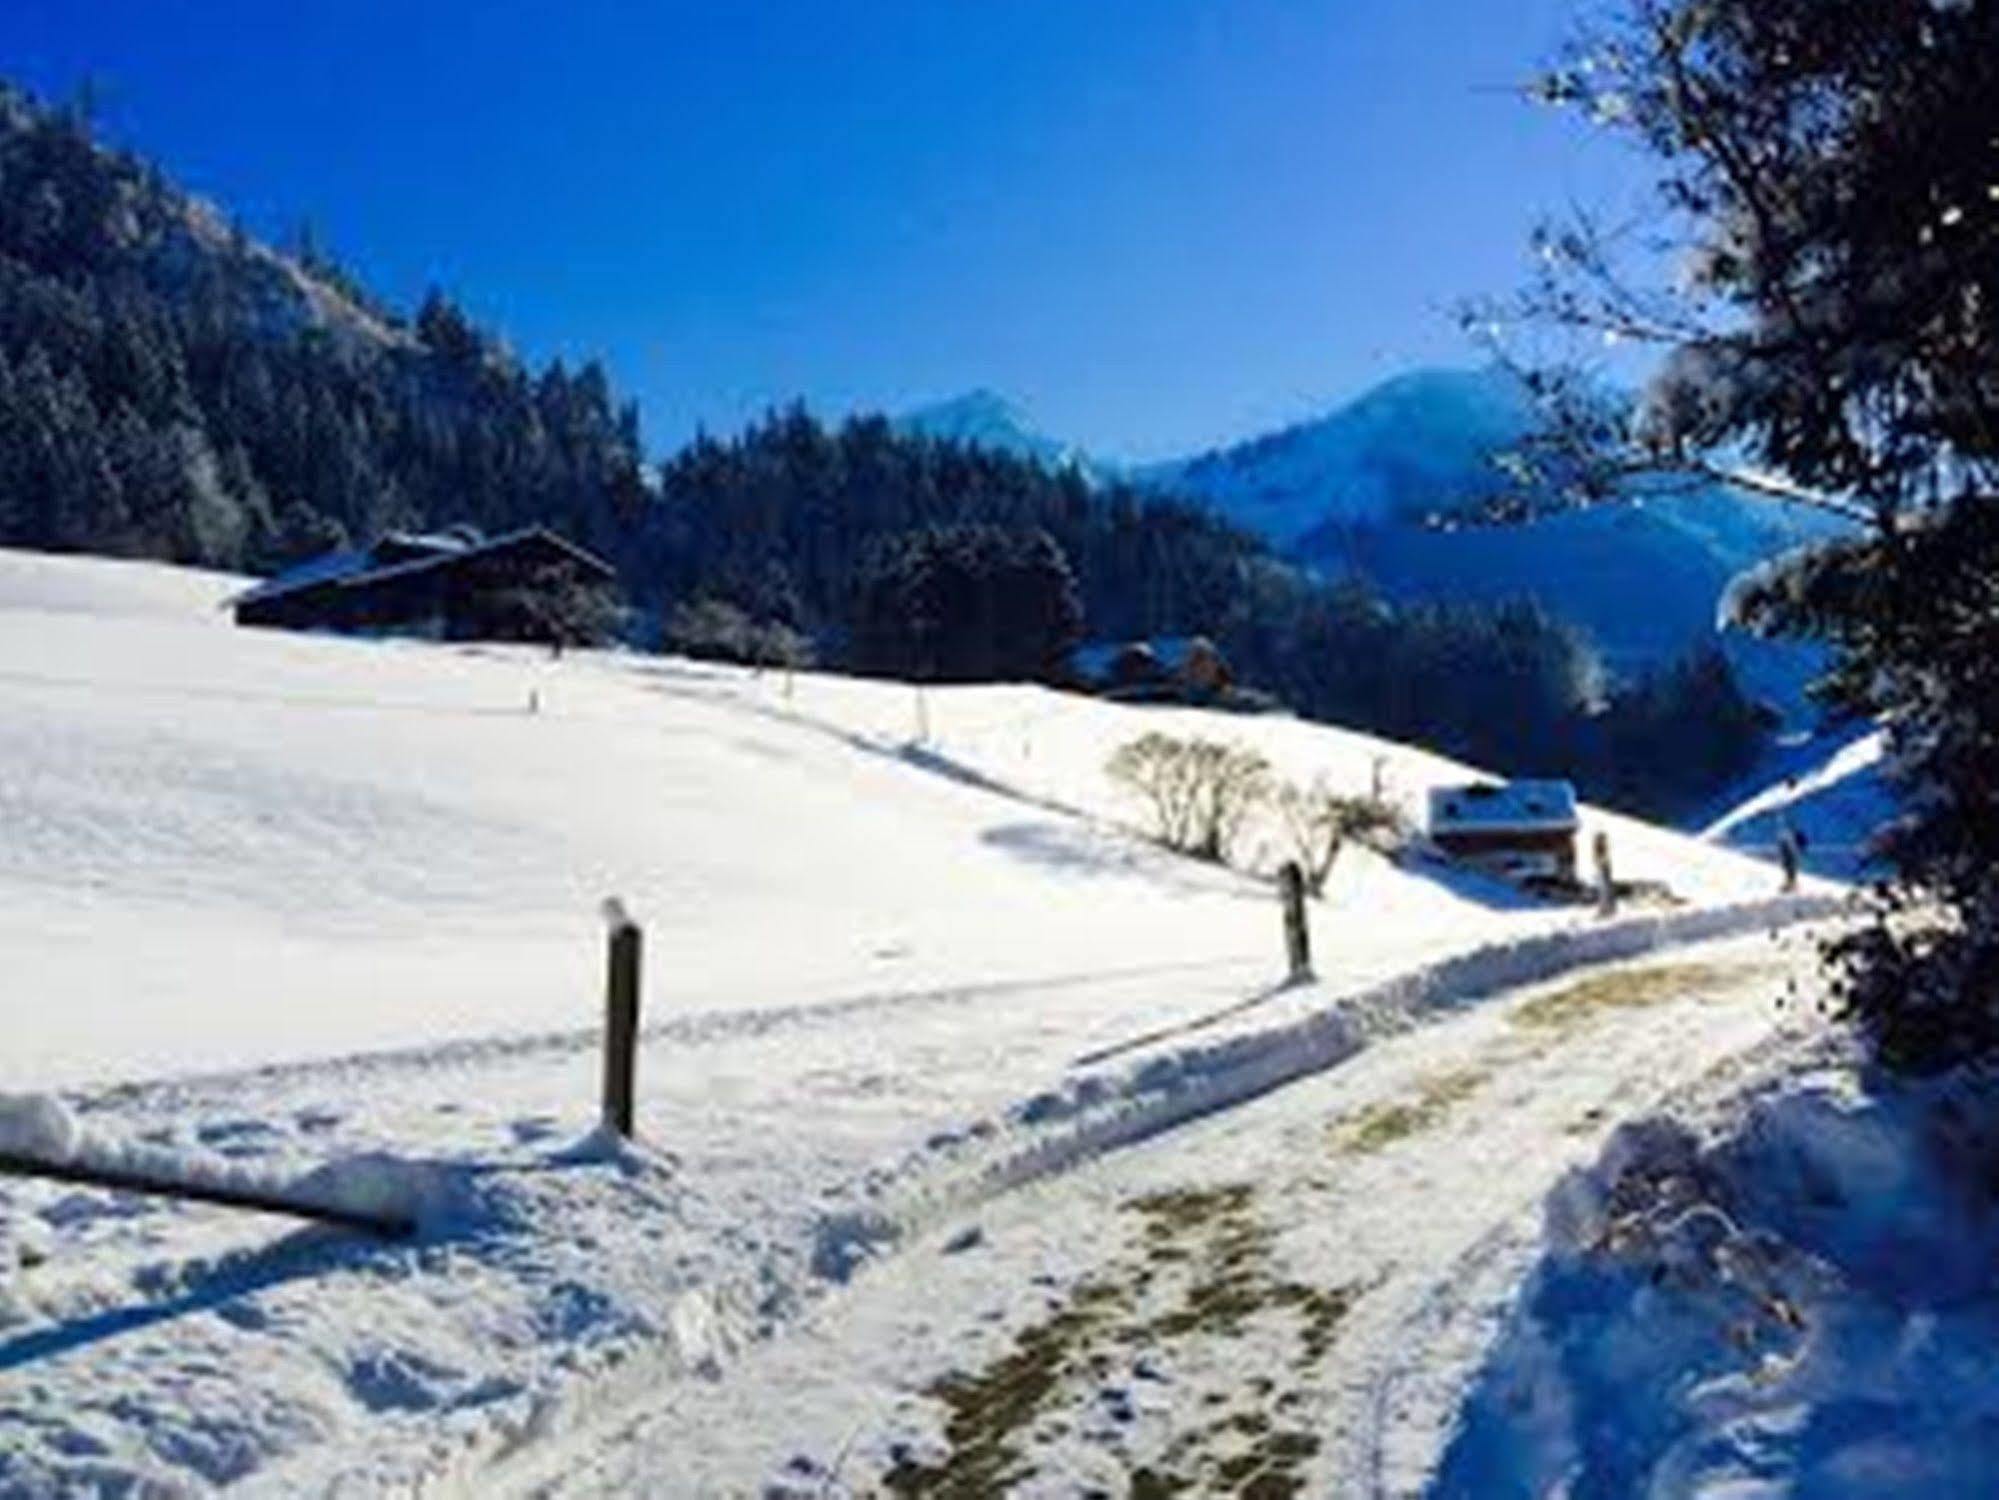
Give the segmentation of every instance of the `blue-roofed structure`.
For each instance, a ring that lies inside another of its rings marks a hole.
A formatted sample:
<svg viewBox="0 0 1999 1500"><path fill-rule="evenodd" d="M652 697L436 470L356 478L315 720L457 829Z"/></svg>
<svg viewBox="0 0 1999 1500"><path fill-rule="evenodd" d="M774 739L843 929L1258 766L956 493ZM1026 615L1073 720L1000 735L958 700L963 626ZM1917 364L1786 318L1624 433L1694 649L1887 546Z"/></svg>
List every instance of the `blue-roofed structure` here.
<svg viewBox="0 0 1999 1500"><path fill-rule="evenodd" d="M1579 822L1575 789L1567 780L1545 779L1435 787L1429 792L1428 831L1432 844L1453 857L1509 878L1574 879Z"/></svg>

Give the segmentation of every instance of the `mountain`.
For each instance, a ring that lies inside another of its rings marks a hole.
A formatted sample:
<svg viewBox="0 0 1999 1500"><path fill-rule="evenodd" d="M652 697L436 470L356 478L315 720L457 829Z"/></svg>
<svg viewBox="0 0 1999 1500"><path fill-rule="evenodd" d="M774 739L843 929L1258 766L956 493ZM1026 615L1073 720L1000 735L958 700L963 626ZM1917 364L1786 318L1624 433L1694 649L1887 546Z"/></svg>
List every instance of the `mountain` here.
<svg viewBox="0 0 1999 1500"><path fill-rule="evenodd" d="M1516 445L1533 425L1533 408L1517 378L1500 369L1419 371L1392 378L1327 416L1242 443L1142 471L1143 481L1200 500L1274 543L1293 559L1328 573L1359 572L1395 599L1492 601L1529 595L1591 633L1612 672L1631 678L1715 637L1717 601L1730 577L1773 554L1827 534L1837 524L1811 510L1718 487L1503 526L1468 524L1460 517L1501 489L1494 455ZM1807 646L1752 640L1731 631L1720 639L1750 689L1796 718L1806 715L1802 686L1816 673L1819 654Z"/></svg>
<svg viewBox="0 0 1999 1500"><path fill-rule="evenodd" d="M427 528L464 521L494 532L540 521L613 556L622 552L644 498L636 411L615 401L604 372L594 364L529 370L442 295L433 293L411 319L387 307L309 244L289 255L260 242L137 156L96 142L86 119L0 83L0 545L121 554L259 572L393 528Z"/></svg>
<svg viewBox="0 0 1999 1500"><path fill-rule="evenodd" d="M1395 601L1492 604L1527 597L1586 630L1613 676L1629 682L1717 639L1747 690L1798 723L1813 717L1803 690L1819 669L1823 654L1811 646L1716 632L1716 606L1731 577L1777 553L1826 535L1838 525L1816 511L1716 486L1508 525L1469 524L1464 517L1503 492L1495 455L1517 446L1536 421L1531 398L1516 376L1496 367L1476 370L1425 369L1394 376L1326 416L1193 456L1125 471L1037 429L1016 404L984 389L908 413L894 424L901 431L966 443L1058 468L1074 468L1099 484L1118 478L1198 503L1268 543L1287 559L1329 576L1358 572Z"/></svg>
<svg viewBox="0 0 1999 1500"><path fill-rule="evenodd" d="M1792 717L1804 715L1803 687L1817 673L1822 654L1803 644L1770 641L1716 628L1717 603L1731 578L1755 563L1825 533L1829 525L1814 514L1717 490L1551 515L1527 523L1442 529L1404 522L1322 526L1299 545L1296 555L1327 571L1360 571L1393 598L1489 601L1530 596L1589 631L1611 672L1629 678L1685 652L1692 644L1717 638L1748 687Z"/></svg>
<svg viewBox="0 0 1999 1500"><path fill-rule="evenodd" d="M1096 483L1107 479L1114 471L1075 446L1041 433L1019 406L990 389L980 388L950 399L919 407L894 419L892 424L900 433L975 446L1039 463L1052 470L1074 468Z"/></svg>
<svg viewBox="0 0 1999 1500"><path fill-rule="evenodd" d="M1532 408L1519 382L1499 371L1423 370L1391 378L1330 415L1196 456L1149 466L1140 476L1150 484L1198 497L1240 524L1288 548L1327 524L1417 521L1427 514L1458 509L1491 494L1498 486L1490 455L1514 443L1532 425Z"/></svg>

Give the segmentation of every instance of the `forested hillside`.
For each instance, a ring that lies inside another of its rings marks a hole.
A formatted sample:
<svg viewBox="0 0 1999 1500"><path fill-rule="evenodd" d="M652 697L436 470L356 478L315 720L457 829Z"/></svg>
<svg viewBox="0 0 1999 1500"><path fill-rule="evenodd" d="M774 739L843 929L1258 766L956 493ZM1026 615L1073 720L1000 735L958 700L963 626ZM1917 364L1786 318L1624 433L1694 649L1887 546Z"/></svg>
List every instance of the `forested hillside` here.
<svg viewBox="0 0 1999 1500"><path fill-rule="evenodd" d="M882 568L935 566L937 547L913 544L919 533L946 527L960 540L955 574L970 592L983 587L981 571L1019 566L979 540L979 526L1046 535L1081 604L1080 632L1101 641L1203 633L1218 642L1241 681L1270 693L1301 714L1368 729L1508 771L1567 771L1598 797L1664 816L1690 808L1748 768L1768 728L1718 650L1706 649L1613 688L1585 634L1531 602L1392 604L1356 578L1327 582L1273 557L1265 544L1204 509L1116 482L1093 485L1071 466L1052 472L1008 453L900 434L881 418L859 418L830 430L800 408L773 415L732 440L700 439L663 465L636 572L645 601L714 600L804 634L833 663L973 680L1008 651L973 624L949 638L882 643L871 600L923 598L924 578L883 579Z"/></svg>
<svg viewBox="0 0 1999 1500"><path fill-rule="evenodd" d="M734 439L700 437L647 474L638 417L596 365L531 369L436 291L410 317L382 304L322 254L281 255L171 185L153 165L95 142L84 110L48 108L0 84L0 545L138 556L261 572L392 527L550 525L613 560L621 574L634 642L657 644L673 611L703 610L776 631L833 667L959 678L1053 674L1074 641L1204 633L1219 642L1241 680L1303 713L1417 741L1507 771L1567 771L1603 795L1655 813L1694 803L1753 756L1762 729L1718 659L1662 674L1606 702L1593 645L1539 607L1510 603L1391 606L1358 582L1326 583L1274 557L1265 544L1200 506L862 416L830 428L800 408L774 413Z"/></svg>
<svg viewBox="0 0 1999 1500"><path fill-rule="evenodd" d="M387 527L463 518L492 529L555 516L574 536L602 547L631 525L642 496L636 413L615 405L601 368L528 370L437 295L409 323L372 304L332 267L279 256L171 186L147 163L95 144L79 111L44 109L18 92L0 89L0 540L17 545L117 553L257 571Z"/></svg>

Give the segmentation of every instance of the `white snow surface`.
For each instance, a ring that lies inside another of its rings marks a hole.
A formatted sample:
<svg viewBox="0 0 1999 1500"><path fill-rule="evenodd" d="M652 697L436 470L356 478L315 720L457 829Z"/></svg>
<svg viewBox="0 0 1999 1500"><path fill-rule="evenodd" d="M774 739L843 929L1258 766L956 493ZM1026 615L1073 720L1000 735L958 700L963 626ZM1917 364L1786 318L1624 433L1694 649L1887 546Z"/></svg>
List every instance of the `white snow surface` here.
<svg viewBox="0 0 1999 1500"><path fill-rule="evenodd" d="M1876 730L1853 737L1813 764L1766 787L1723 814L1701 832L1702 839L1771 858L1786 827L1805 838L1805 867L1836 878L1852 879L1867 874L1877 863L1871 846L1874 835L1895 811L1895 798L1884 776L1886 749L1884 732Z"/></svg>
<svg viewBox="0 0 1999 1500"><path fill-rule="evenodd" d="M1135 815L1102 773L1112 747L1148 727L1250 740L1290 773L1365 788L1380 756L1392 792L1410 803L1469 769L1355 734L1286 720L1124 707L1019 686L928 691L821 676L782 679L670 660L238 631L215 606L240 581L135 564L0 553L0 1090L56 1100L10 1111L26 1147L69 1149L417 1214L415 1243L377 1243L223 1209L0 1178L0 1496L234 1484L274 1494L424 1484L483 1492L496 1464L595 1426L682 1374L718 1371L874 1260L1007 1189L1345 1058L1373 1034L1570 964L1782 919L1769 866L1586 808L1583 831L1610 830L1621 875L1665 880L1691 905L1606 927L1428 864L1349 852L1315 915L1319 983L1278 989L1279 919L1266 881L1166 856L1118 826ZM608 1141L596 1125L603 898L617 895L646 930L639 1144ZM1266 868L1280 852L1263 830L1243 858Z"/></svg>
<svg viewBox="0 0 1999 1500"><path fill-rule="evenodd" d="M1238 875L1188 865L1045 802L1099 816L1133 815L1102 774L1111 747L1147 727L1251 739L1283 766L1364 787L1377 752L1402 797L1469 773L1443 759L1297 721L1130 709L1026 687L931 690L929 744L916 748L914 694L894 685L805 676L785 699L777 679L661 658L583 657L237 630L206 604L213 577L139 565L0 553L0 941L21 999L0 1063L0 1088L87 1083L593 1023L600 899L622 894L649 930L651 1015L751 1010L916 989L1265 954L1271 921L1263 891ZM1357 857L1343 862L1328 918L1364 910L1369 952L1387 957L1578 918L1496 907L1497 897ZM1696 901L1763 894L1770 878L1759 865L1606 816L1624 873L1661 875ZM184 585L187 614L165 607Z"/></svg>
<svg viewBox="0 0 1999 1500"><path fill-rule="evenodd" d="M1692 1078L1711 1088L1772 1051L1789 1057L1814 1019L1775 1004L1813 963L1804 935L1716 945L1501 995L1443 1021L1385 1034L1342 1066L947 1218L919 1242L806 1312L793 1335L750 1351L717 1381L664 1388L624 1425L529 1452L510 1476L540 1495L634 1493L668 1475L681 1494L809 1497L883 1494L890 1476L928 1482L911 1493L1410 1495L1431 1486L1459 1409L1539 1248L1540 1198L1566 1171L1586 1164L1621 1120L1666 1102ZM1473 1493L1561 1493L1544 1485Z"/></svg>
<svg viewBox="0 0 1999 1500"><path fill-rule="evenodd" d="M1748 1087L1622 1126L1595 1161L1572 1171L1548 1197L1541 1254L1471 1393L1435 1485L1437 1494L1686 1495L1975 1496L1999 1489L1999 1389L1991 1354L1999 1335L1999 1219L1987 1164L1999 1145L1999 1103L1989 1082L1959 1077L1912 1085L1872 1076L1845 1047L1829 1040L1807 1055L1775 1058Z"/></svg>

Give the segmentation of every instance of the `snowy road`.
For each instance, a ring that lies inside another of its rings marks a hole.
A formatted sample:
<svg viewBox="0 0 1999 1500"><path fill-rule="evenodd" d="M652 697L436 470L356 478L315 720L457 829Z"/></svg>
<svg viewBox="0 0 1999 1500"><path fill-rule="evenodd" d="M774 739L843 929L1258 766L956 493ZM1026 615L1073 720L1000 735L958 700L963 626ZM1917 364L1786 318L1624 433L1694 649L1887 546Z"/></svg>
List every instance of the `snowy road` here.
<svg viewBox="0 0 1999 1500"><path fill-rule="evenodd" d="M678 1386L623 1432L545 1448L511 1477L555 1495L668 1489L675 1494L932 1494L1417 1493L1437 1455L1461 1391L1535 1243L1540 1199L1561 1171L1593 1157L1614 1124L1699 1081L1717 1079L1784 1029L1777 1001L1811 961L1804 939L1757 937L1593 971L1535 987L1377 1045L1337 1069L987 1205L976 1217L950 1223L824 1304L792 1335L753 1352L718 1382Z"/></svg>

